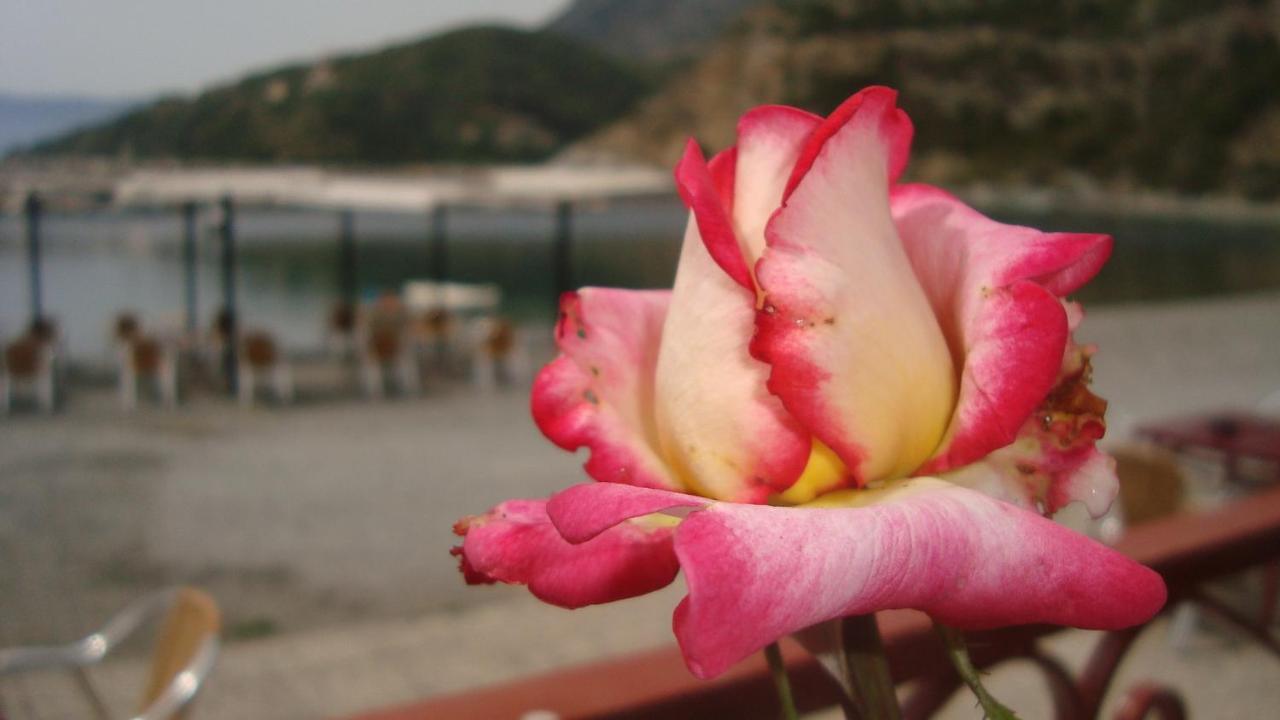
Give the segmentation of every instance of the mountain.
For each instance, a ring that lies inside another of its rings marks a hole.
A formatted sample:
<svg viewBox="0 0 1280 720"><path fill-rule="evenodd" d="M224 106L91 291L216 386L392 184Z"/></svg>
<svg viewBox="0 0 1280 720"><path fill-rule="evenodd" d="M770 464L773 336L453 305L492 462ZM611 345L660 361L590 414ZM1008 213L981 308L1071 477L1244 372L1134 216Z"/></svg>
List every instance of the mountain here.
<svg viewBox="0 0 1280 720"><path fill-rule="evenodd" d="M786 0L753 9L693 67L640 105L637 111L571 148L567 157L610 157L672 165L686 138L693 135L712 149L732 144L737 115L753 105L782 102L824 114L859 87L881 83L901 90L900 103L915 122L917 132L910 172L919 179L956 184L984 181L1052 185L1089 181L1111 188L1155 188L1182 193L1226 192L1262 199L1280 196L1280 0L1181 0L1028 2L1020 0Z"/></svg>
<svg viewBox="0 0 1280 720"><path fill-rule="evenodd" d="M546 29L586 42L605 52L635 61L663 63L697 56L749 7L760 4L761 0L575 0L566 10L547 25Z"/></svg>
<svg viewBox="0 0 1280 720"><path fill-rule="evenodd" d="M488 26L463 29L367 54L346 56L264 72L190 98L166 98L103 125L66 135L35 147L36 154L105 155L145 158L172 157L191 159L373 163L515 161L538 160L627 111L650 89L647 82L628 66L596 50L554 33Z"/></svg>
<svg viewBox="0 0 1280 720"><path fill-rule="evenodd" d="M124 112L135 101L78 97L48 97L0 93L0 156L13 149L53 137L81 127L108 120Z"/></svg>

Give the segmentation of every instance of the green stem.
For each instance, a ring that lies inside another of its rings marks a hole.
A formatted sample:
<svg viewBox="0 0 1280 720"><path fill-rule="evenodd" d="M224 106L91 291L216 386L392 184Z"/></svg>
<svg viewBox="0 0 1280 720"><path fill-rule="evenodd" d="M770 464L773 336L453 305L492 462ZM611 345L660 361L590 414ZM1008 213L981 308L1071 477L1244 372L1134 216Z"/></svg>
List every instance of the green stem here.
<svg viewBox="0 0 1280 720"><path fill-rule="evenodd" d="M901 714L883 645L874 614L843 618L842 624L842 643L848 683L853 692L853 700L861 717L878 720L901 720Z"/></svg>
<svg viewBox="0 0 1280 720"><path fill-rule="evenodd" d="M785 666L778 643L768 644L764 651L778 694L784 720L797 720L798 716Z"/></svg>
<svg viewBox="0 0 1280 720"><path fill-rule="evenodd" d="M974 666L969 656L964 638L960 632L936 622L935 627L946 646L950 659L960 676L977 698L984 711L985 716L991 720L1017 720L1017 716L993 697L982 685L979 672Z"/></svg>

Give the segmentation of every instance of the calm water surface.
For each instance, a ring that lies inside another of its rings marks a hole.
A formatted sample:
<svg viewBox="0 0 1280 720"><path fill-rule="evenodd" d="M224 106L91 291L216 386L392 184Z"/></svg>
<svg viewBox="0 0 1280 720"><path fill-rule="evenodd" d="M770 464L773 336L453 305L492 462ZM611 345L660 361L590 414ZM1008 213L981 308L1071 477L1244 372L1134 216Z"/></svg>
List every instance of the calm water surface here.
<svg viewBox="0 0 1280 720"><path fill-rule="evenodd" d="M177 327L182 323L184 290L180 243L181 223L176 213L104 213L47 217L44 224L44 306L59 321L71 356L86 360L105 356L107 331L116 312L132 309L151 327ZM1004 219L1049 229L1109 232L1118 240L1112 261L1080 297L1090 303L1164 300L1280 288L1280 227L1268 224L1076 215L1005 215ZM239 264L238 297L245 325L270 329L296 350L315 348L320 342L323 317L338 293L338 214L324 211L256 210L238 213ZM448 216L450 278L455 280L498 283L504 288L504 311L522 320L550 320L553 310L551 257L552 215L544 211L451 210ZM664 199L579 210L574 217L573 261L576 285L670 287L686 216L679 203ZM432 274L426 214L357 213L358 287L365 298ZM26 322L28 302L27 262L21 218L0 216L0 338L18 333ZM220 301L216 218L211 213L201 217L198 283L199 311L204 324Z"/></svg>

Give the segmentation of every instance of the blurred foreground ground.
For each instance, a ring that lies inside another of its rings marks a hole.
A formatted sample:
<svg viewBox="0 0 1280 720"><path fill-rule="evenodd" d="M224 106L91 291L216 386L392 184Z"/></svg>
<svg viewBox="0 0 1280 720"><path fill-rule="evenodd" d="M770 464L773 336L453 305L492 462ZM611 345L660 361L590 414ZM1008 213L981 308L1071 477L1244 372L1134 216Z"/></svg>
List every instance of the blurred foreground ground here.
<svg viewBox="0 0 1280 720"><path fill-rule="evenodd" d="M108 391L77 393L66 411L52 418L18 417L0 423L0 645L76 639L144 590L181 581L207 587L224 607L228 643L195 718L308 718L336 716L670 642L670 612L684 590L681 583L650 597L571 613L539 604L518 588L465 588L448 553L453 520L511 497L538 497L581 479L580 460L545 442L528 417L526 387L482 394L464 385L434 386L420 398L371 403L351 399L245 411L225 401L201 396L175 413L151 408L125 416ZM1095 309L1086 320L1080 337L1103 348L1095 360L1095 389L1111 401L1109 442L1124 441L1138 422L1184 413L1229 408L1250 409L1280 389L1280 293L1222 300ZM1146 633L1118 678L1118 688L1149 677L1174 685L1187 696L1193 717L1264 717L1280 703L1280 663L1243 639L1205 623L1180 651L1169 647L1163 625ZM0 683L2 706L16 718L76 718L87 713L69 677L34 675ZM1029 669L1015 664L994 673L992 689L1026 718L1047 716L1047 693ZM99 686L122 714L140 687L140 660L127 654L95 671ZM1073 631L1050 642L1069 661L1083 658L1093 634ZM946 717L979 717L964 695L953 701Z"/></svg>

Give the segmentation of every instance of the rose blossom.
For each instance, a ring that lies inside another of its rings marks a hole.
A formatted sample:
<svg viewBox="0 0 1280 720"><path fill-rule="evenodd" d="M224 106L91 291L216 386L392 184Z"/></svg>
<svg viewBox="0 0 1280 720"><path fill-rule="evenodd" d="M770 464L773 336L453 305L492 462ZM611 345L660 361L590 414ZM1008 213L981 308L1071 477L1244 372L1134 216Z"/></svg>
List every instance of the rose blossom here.
<svg viewBox="0 0 1280 720"><path fill-rule="evenodd" d="M608 602L660 589L683 568L689 593L675 611L675 633L689 666L699 677L711 677L781 636L832 618L913 607L959 630L1041 622L1111 630L1147 621L1164 604L1165 587L1156 573L1042 516L1078 499L1098 516L1117 492L1113 462L1093 446L1103 433L1105 402L1088 391L1090 349L1071 340L1080 309L1062 299L1095 275L1110 254L1109 236L1043 232L991 221L935 187L899 184L913 128L889 89L868 87L823 119L793 108L766 105L742 116L736 145L706 162L692 141L676 170L677 185L692 213L671 292L589 288L564 297L556 335L561 354L535 380L533 418L551 440L565 449L590 448L586 472L598 482L574 486L546 500L513 500L459 522L461 566L468 581L523 583L539 598L566 608Z"/></svg>

